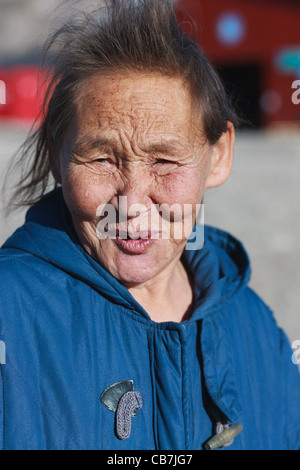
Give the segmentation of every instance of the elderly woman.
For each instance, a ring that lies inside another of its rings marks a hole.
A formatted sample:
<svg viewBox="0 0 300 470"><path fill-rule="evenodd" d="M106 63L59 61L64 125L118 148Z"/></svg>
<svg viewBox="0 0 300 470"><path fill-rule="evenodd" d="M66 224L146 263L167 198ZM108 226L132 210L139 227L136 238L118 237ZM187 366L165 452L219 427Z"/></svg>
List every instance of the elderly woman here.
<svg viewBox="0 0 300 470"><path fill-rule="evenodd" d="M17 193L23 203L33 204L27 214L26 222L2 247L0 258L1 273L0 338L6 349L6 361L1 366L0 409L0 444L5 449L206 449L218 447L236 449L295 449L300 446L300 388L297 367L292 364L290 347L284 333L278 329L270 311L247 286L250 270L247 256L241 244L229 234L207 226L202 247L199 217L204 190L224 183L231 170L236 119L218 76L195 41L183 32L177 23L171 0L111 0L102 8L73 20L56 32L47 47L53 60L42 125L28 143L22 158L28 168ZM56 188L44 196L50 172L56 180ZM27 159L34 147L35 153L31 166Z"/></svg>

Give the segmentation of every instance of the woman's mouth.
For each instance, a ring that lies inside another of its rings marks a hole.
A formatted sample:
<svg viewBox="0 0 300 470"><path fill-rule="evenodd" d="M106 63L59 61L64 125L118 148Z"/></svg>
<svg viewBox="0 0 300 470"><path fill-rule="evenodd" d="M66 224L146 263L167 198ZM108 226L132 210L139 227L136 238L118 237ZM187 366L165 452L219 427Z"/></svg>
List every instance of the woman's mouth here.
<svg viewBox="0 0 300 470"><path fill-rule="evenodd" d="M139 236L140 238L135 237L131 238L121 238L118 234L115 240L117 245L125 252L128 254L141 254L145 252L150 246L152 246L155 241L155 238L159 238L148 234L146 234L142 238L140 233Z"/></svg>

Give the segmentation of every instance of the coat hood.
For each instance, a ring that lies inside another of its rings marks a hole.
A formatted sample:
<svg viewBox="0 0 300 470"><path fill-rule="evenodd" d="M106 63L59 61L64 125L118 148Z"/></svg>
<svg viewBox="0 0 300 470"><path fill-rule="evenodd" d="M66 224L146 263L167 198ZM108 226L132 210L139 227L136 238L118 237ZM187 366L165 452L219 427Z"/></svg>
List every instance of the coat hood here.
<svg viewBox="0 0 300 470"><path fill-rule="evenodd" d="M113 302L136 311L149 319L148 315L140 305L134 299L126 288L122 285L83 249L75 232L70 214L64 200L61 188L46 195L39 203L30 208L27 213L25 224L16 231L6 242L2 248L9 248L29 253L53 265L72 276L86 283ZM196 316L191 317L196 320L211 314L223 304L233 298L248 283L250 275L250 267L248 257L241 243L229 234L221 230L210 227L205 227L204 234L204 246L198 250L185 250L182 256L182 261L190 272L194 282Z"/></svg>

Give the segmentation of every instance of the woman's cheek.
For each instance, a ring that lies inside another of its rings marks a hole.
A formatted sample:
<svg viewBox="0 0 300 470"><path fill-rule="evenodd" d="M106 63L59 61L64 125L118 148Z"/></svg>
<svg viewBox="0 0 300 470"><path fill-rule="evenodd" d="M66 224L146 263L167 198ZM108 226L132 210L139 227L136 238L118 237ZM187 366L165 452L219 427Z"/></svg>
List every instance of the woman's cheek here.
<svg viewBox="0 0 300 470"><path fill-rule="evenodd" d="M160 186L159 197L160 203L166 203L170 205L175 204L183 205L186 204L196 204L201 202L203 186L199 172L195 171L183 171L176 174L169 175L164 178L163 182Z"/></svg>
<svg viewBox="0 0 300 470"><path fill-rule="evenodd" d="M91 175L90 172L86 172L82 167L78 167L74 171L70 171L63 187L64 196L70 211L71 211L72 215L76 215L86 219L96 219L96 213L99 205L108 202L114 189L105 182L103 178L95 175Z"/></svg>

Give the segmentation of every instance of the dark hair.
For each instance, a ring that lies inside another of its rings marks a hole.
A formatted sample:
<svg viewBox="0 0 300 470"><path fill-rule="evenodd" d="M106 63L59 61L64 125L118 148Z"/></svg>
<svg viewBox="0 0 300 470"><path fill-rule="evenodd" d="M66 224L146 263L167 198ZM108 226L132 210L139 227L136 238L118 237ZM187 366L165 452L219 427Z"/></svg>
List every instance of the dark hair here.
<svg viewBox="0 0 300 470"><path fill-rule="evenodd" d="M50 67L50 79L45 98L41 126L26 140L18 165L23 164L23 172L18 188L13 197L14 204L20 200L20 205L32 204L40 199L48 187L50 172L50 148L59 146L72 115L73 107L79 88L87 78L102 72L118 72L122 70L157 71L166 75L183 77L201 110L202 122L206 139L211 145L215 144L227 129L227 120L237 126L237 117L226 94L218 74L205 56L195 38L185 33L178 23L173 0L106 0L95 10L88 13L81 13L58 29L49 39L46 45L44 59ZM31 153L32 157L30 165L28 159Z"/></svg>

